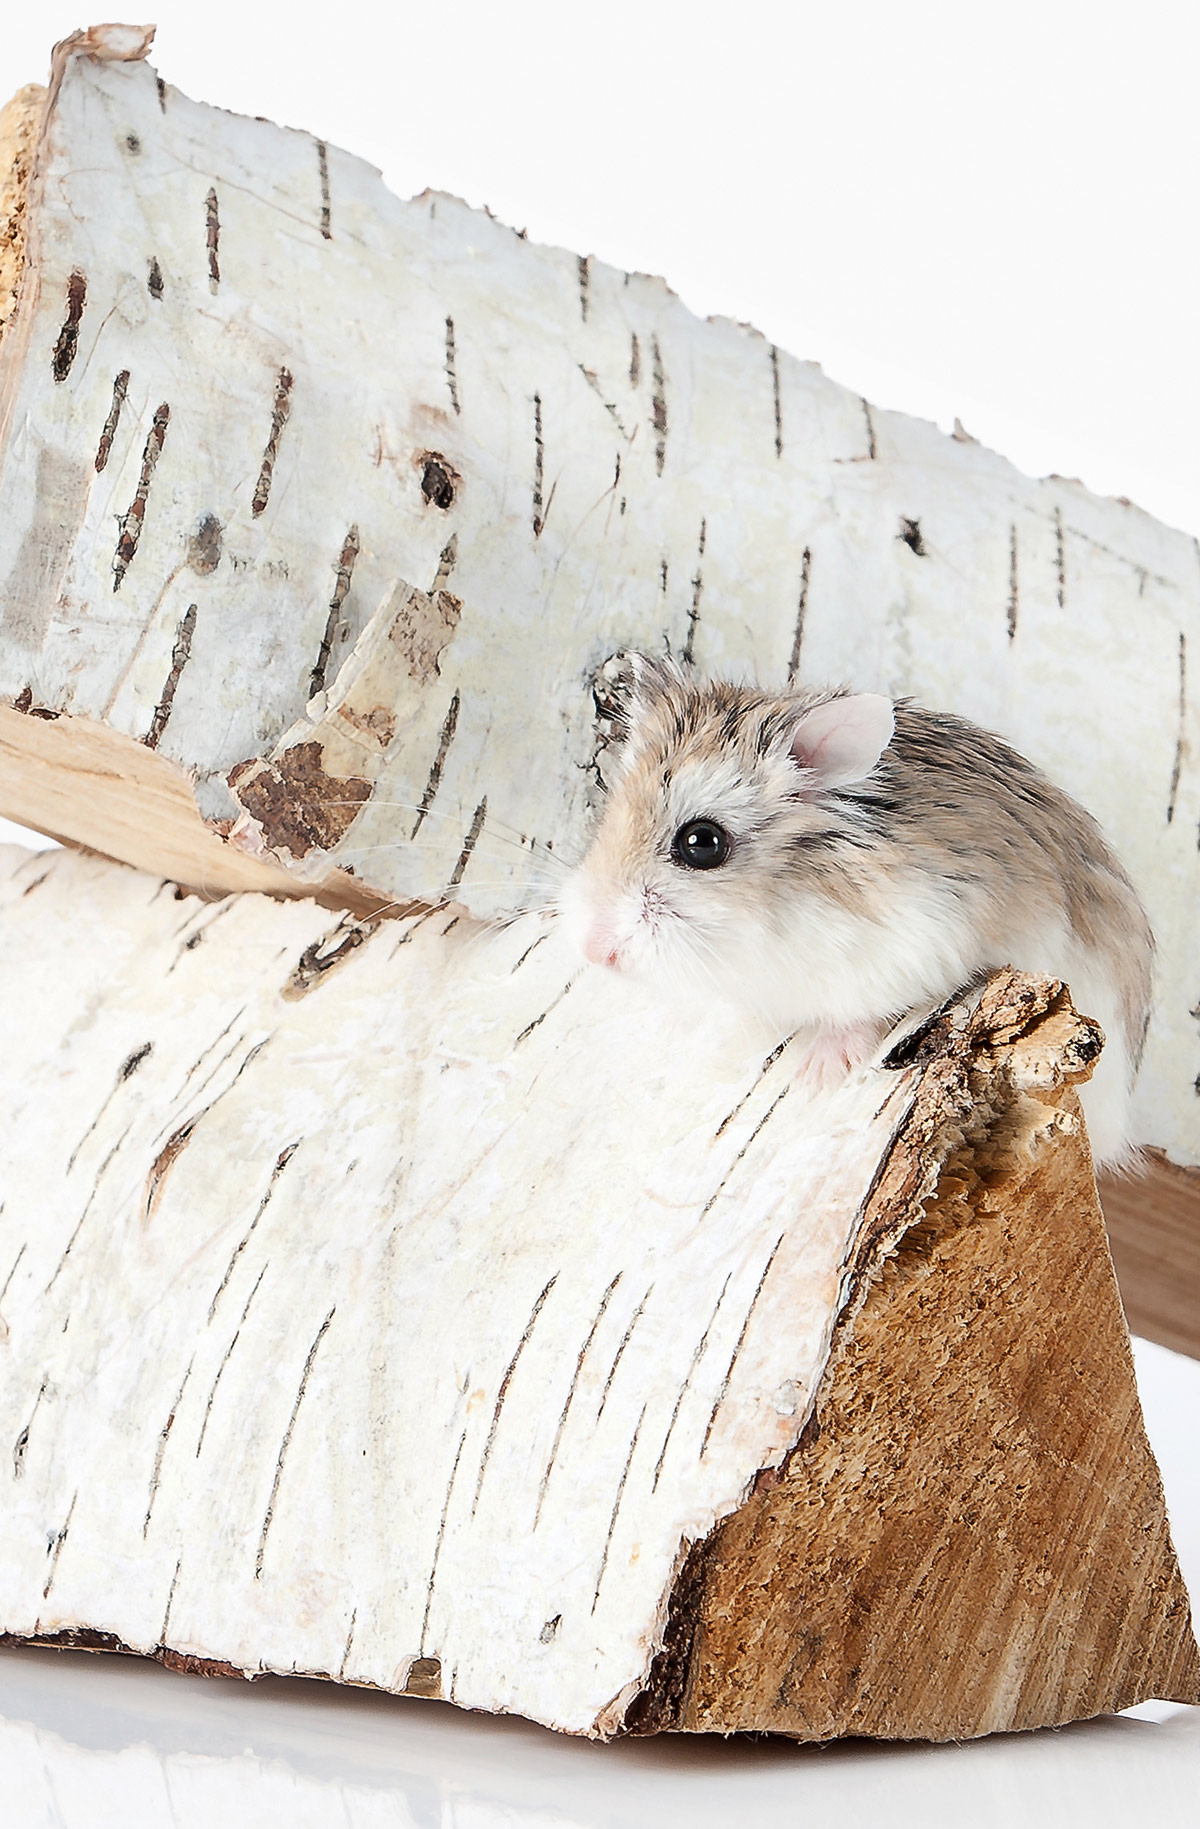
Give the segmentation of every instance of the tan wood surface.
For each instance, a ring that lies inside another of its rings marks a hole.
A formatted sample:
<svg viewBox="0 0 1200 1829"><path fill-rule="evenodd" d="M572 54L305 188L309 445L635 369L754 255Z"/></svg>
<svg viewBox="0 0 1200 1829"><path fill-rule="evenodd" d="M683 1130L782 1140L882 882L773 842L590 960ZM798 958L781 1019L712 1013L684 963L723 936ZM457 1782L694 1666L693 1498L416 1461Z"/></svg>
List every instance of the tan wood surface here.
<svg viewBox="0 0 1200 1829"><path fill-rule="evenodd" d="M35 85L28 85L20 90L0 110L0 337L15 305L23 270L27 227L26 204L38 129L45 102L45 90Z"/></svg>
<svg viewBox="0 0 1200 1829"><path fill-rule="evenodd" d="M0 802L7 817L73 844L112 854L157 876L165 875L210 898L246 889L284 897L314 896L323 904L366 917L390 907L343 869L320 868L308 883L287 871L269 853L253 855L227 842L200 817L186 772L179 765L126 736L92 720L0 705Z"/></svg>
<svg viewBox="0 0 1200 1829"><path fill-rule="evenodd" d="M692 1552L676 1590L666 1649L630 1718L635 1730L771 1728L811 1740L852 1734L941 1740L1042 1725L1119 1709L1147 1694L1200 1702L1200 1664L1165 1519L1159 1475L1144 1434L1128 1345L1097 1206L1083 1197L1089 1163L1076 1140L1015 1174L966 1158L948 1167L925 1223L908 1233L835 1347L816 1414L782 1478L766 1476L744 1507Z"/></svg>
<svg viewBox="0 0 1200 1829"><path fill-rule="evenodd" d="M1131 1331L1179 1352L1200 1358L1200 1169L1180 1167L1154 1151L1144 1173L1131 1177L1103 1176L1099 1184L1123 1304Z"/></svg>

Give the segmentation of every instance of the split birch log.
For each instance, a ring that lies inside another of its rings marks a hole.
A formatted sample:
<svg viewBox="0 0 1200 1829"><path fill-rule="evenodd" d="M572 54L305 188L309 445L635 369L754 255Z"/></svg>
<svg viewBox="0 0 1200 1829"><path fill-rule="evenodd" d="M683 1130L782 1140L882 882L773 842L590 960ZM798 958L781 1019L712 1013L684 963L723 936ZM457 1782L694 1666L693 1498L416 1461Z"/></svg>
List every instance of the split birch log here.
<svg viewBox="0 0 1200 1829"><path fill-rule="evenodd" d="M240 895L214 907L103 859L0 852L0 933L6 973L0 1104L7 1114L0 1238L0 1409L11 1446L0 1526L0 1629L11 1639L132 1649L187 1668L308 1673L509 1712L590 1736L667 1726L946 1738L1071 1719L1158 1696L1200 1700L1200 1669L1138 1400L1074 1093L1099 1043L1054 982L1001 974L832 1095L806 1096L783 1048L764 1061L717 1039L669 1033L658 1007L620 1006L592 975L573 976L555 932L529 917L498 933L453 910L362 926L303 903Z"/></svg>
<svg viewBox="0 0 1200 1829"><path fill-rule="evenodd" d="M786 1066L703 1049L569 978L555 939L528 922L489 938L456 909L373 930L245 897L213 913L103 863L59 858L7 883L9 1145L0 1402L15 1424L0 1619L14 1637L117 1644L206 1667L309 1670L603 1733L664 1725L961 1736L1197 1691L1195 1649L1140 1418L1072 1094L1096 1040L1056 987L1006 976L931 1032L909 1062L806 1107ZM1197 1160L1188 956L1197 872L1186 651L1198 600L1191 543L1066 483L1031 484L974 444L872 409L736 325L696 323L659 283L539 248L444 197L397 203L366 168L316 140L194 106L153 76L140 29L102 26L59 50L46 103L26 90L11 110L0 274L0 808L206 890L318 894L359 913L464 894L476 914L512 904L579 835L598 749L588 682L614 647L668 642L705 665L914 690L1002 728L1104 819L1148 898L1165 960L1143 1091L1155 1135L1177 1162Z"/></svg>
<svg viewBox="0 0 1200 1829"><path fill-rule="evenodd" d="M588 681L616 647L670 645L706 667L904 692L998 728L1096 813L1136 880L1160 941L1159 989L1140 1092L1144 1134L1178 1164L1200 1164L1200 1045L1194 965L1200 886L1200 713L1186 683L1200 630L1200 570L1194 541L1059 477L1033 483L973 441L873 407L740 324L696 320L660 281L543 247L443 195L398 202L363 163L308 136L191 103L144 63L148 32L101 26L59 48L43 115L26 95L13 111L10 209L0 299L20 281L0 360L0 812L205 888L312 888L357 910L459 893L482 915L537 890L545 856L579 844L598 746Z"/></svg>

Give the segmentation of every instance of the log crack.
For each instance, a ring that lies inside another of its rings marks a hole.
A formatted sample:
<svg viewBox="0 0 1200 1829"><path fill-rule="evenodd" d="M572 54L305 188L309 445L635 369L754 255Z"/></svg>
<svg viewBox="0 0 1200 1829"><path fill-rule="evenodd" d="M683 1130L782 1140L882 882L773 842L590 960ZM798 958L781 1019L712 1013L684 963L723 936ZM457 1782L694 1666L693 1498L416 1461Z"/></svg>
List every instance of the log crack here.
<svg viewBox="0 0 1200 1829"><path fill-rule="evenodd" d="M143 1540L147 1538L154 1506L161 1482L161 1471L168 1442L189 1381L195 1359L188 1363L176 1398L167 1416L158 1440L149 1489L147 1507L142 1529Z"/></svg>
<svg viewBox="0 0 1200 1829"><path fill-rule="evenodd" d="M75 268L68 278L66 315L55 344L52 359L52 370L54 381L59 384L67 379L75 359L80 326L87 297L87 278L81 270Z"/></svg>
<svg viewBox="0 0 1200 1829"><path fill-rule="evenodd" d="M144 741L146 747L153 749L157 747L169 719L182 672L190 656L197 615L197 604L191 603L181 621L173 644L171 667Z"/></svg>
<svg viewBox="0 0 1200 1829"><path fill-rule="evenodd" d="M298 1148L302 1139L298 1139L280 1152L259 1205L246 1231L235 1247L208 1309L207 1322L212 1322L219 1302L233 1275L238 1262L264 1214L273 1194L277 1182Z"/></svg>
<svg viewBox="0 0 1200 1829"><path fill-rule="evenodd" d="M481 1457L471 1512L472 1519L476 1515L485 1477L490 1460L507 1394L521 1358L544 1306L557 1280L557 1272L548 1279L534 1304L529 1319L500 1382L490 1425Z"/></svg>
<svg viewBox="0 0 1200 1829"><path fill-rule="evenodd" d="M456 359L456 340L454 318L447 314L445 321L445 372L452 407L456 415L461 414L461 406L458 385Z"/></svg>
<svg viewBox="0 0 1200 1829"><path fill-rule="evenodd" d="M662 476L664 469L667 449L668 427L668 415L665 372L658 337L654 336L651 341L653 395L652 393L652 423L656 437L655 452L656 474Z"/></svg>
<svg viewBox="0 0 1200 1829"><path fill-rule="evenodd" d="M594 1616L605 1574L607 1569L620 1508L648 1406L644 1404L635 1428L629 1451L619 1481L609 1522L590 1611Z"/></svg>
<svg viewBox="0 0 1200 1829"><path fill-rule="evenodd" d="M696 571L692 581L692 598L688 613L687 633L682 653L683 664L690 666L694 663L694 647L696 630L700 614L700 604L703 587L702 564L707 538L707 519L702 517L699 533Z"/></svg>
<svg viewBox="0 0 1200 1829"><path fill-rule="evenodd" d="M129 385L130 373L129 369L121 369L114 379L111 405L102 430L94 461L95 472L100 473L105 469L109 459Z"/></svg>
<svg viewBox="0 0 1200 1829"><path fill-rule="evenodd" d="M803 549L796 615L791 651L789 657L787 679L789 687L795 683L799 670L809 589L812 555L810 546Z"/></svg>
<svg viewBox="0 0 1200 1829"><path fill-rule="evenodd" d="M752 1131L700 1212L697 1223L702 1222L713 1208L725 1189L729 1181L749 1149L776 1111L790 1090L790 1083L784 1086Z"/></svg>
<svg viewBox="0 0 1200 1829"><path fill-rule="evenodd" d="M443 903L451 898L453 893L460 885L475 848L486 818L487 806L486 794L476 808L460 854L441 897Z"/></svg>
<svg viewBox="0 0 1200 1829"><path fill-rule="evenodd" d="M266 1544L275 1513L284 1464L299 1412L318 1351L336 1313L336 1304L329 1311L317 1332L306 1359L297 1393L277 1458L271 1490L263 1520L256 1556L254 1575L256 1580L261 1579L264 1563Z"/></svg>
<svg viewBox="0 0 1200 1829"><path fill-rule="evenodd" d="M460 695L457 689L453 695L439 735L439 741L409 838L415 839L431 808L440 786L447 755L456 732L460 707Z"/></svg>
<svg viewBox="0 0 1200 1829"><path fill-rule="evenodd" d="M707 1325L694 1351L688 1371L679 1390L655 1468L651 1488L652 1493L657 1490L671 1441L684 1401L700 1363L707 1350L710 1334L722 1305L732 1277L732 1270L727 1274Z"/></svg>
<svg viewBox="0 0 1200 1829"><path fill-rule="evenodd" d="M770 359L772 371L773 404L774 416L774 442L776 457L781 459L783 452L783 439L779 355L777 347L772 345L770 349Z"/></svg>
<svg viewBox="0 0 1200 1829"><path fill-rule="evenodd" d="M1181 629L1178 636L1178 669L1179 675L1178 698L1178 729L1167 805L1166 820L1169 825L1173 822L1182 767L1186 735L1187 693L1186 652L1186 635Z"/></svg>
<svg viewBox="0 0 1200 1829"><path fill-rule="evenodd" d="M264 1263L245 1303L237 1325L216 1372L206 1403L195 1451L195 1458L199 1458L207 1430L217 1391L227 1365L237 1344L255 1296L262 1282L267 1267ZM210 1306L208 1319L211 1323L220 1291ZM221 1287L225 1286L232 1271L232 1262L229 1271ZM266 1204L265 1198L255 1222ZM238 1247L234 1262L242 1247Z"/></svg>
<svg viewBox="0 0 1200 1829"><path fill-rule="evenodd" d="M113 592L118 591L137 551L144 521L150 485L163 448L171 413L170 405L164 401L156 409L144 448L139 479L135 494L128 510L121 520L120 531L113 561Z"/></svg>
<svg viewBox="0 0 1200 1829"><path fill-rule="evenodd" d="M455 1455L443 1502L430 1570L419 1642L419 1655L424 1656L426 1638L432 1605L438 1565L445 1535L449 1510L467 1435L467 1428L464 1426Z"/></svg>
<svg viewBox="0 0 1200 1829"><path fill-rule="evenodd" d="M64 1523L52 1537L49 1549L51 1559L46 1581L42 1593L43 1600L47 1599L55 1580L61 1555L67 1539L78 1497L78 1488L72 1498Z"/></svg>
<svg viewBox="0 0 1200 1829"><path fill-rule="evenodd" d="M291 395L294 383L292 373L285 367L281 367L278 374L270 426L258 479L252 499L252 513L256 518L263 513L268 503L281 438L291 411Z"/></svg>
<svg viewBox="0 0 1200 1829"><path fill-rule="evenodd" d="M646 1308L655 1285L651 1283L636 1308L626 1328L613 1359L603 1388L595 1419L595 1426L598 1426L602 1417L620 1364Z"/></svg>
<svg viewBox="0 0 1200 1829"><path fill-rule="evenodd" d="M322 237L327 241L332 239L331 220L331 201L327 143L319 138L316 143L317 151L320 194L320 229Z"/></svg>
<svg viewBox="0 0 1200 1829"><path fill-rule="evenodd" d="M721 1384L703 1435L699 1458L705 1455L720 1410L727 1396L734 1368L748 1333L752 1318L786 1234L781 1233L767 1259L750 1303Z"/></svg>
<svg viewBox="0 0 1200 1829"><path fill-rule="evenodd" d="M328 665L335 642L345 637L345 630L342 624L342 609L351 585L354 568L360 549L359 532L356 524L352 524L347 532L337 563L334 589L329 604L327 620L317 659L310 676L309 697L314 697L326 690Z"/></svg>
<svg viewBox="0 0 1200 1829"><path fill-rule="evenodd" d="M586 1358L615 1291L624 1273L619 1271L603 1293L597 1314L592 1321L578 1354L568 1392L559 1417L553 1442L539 1488L532 1529L537 1529L550 1479Z"/></svg>
<svg viewBox="0 0 1200 1829"><path fill-rule="evenodd" d="M219 260L219 246L220 230L218 196L214 187L210 187L205 200L205 239L210 293L217 294L221 276Z"/></svg>

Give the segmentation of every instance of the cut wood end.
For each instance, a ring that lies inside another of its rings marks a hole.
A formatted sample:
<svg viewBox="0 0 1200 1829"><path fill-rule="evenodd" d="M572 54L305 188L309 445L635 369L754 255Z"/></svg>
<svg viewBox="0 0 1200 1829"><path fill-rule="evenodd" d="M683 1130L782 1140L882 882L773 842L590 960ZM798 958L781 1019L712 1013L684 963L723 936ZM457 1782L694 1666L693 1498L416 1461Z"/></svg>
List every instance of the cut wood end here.
<svg viewBox="0 0 1200 1829"><path fill-rule="evenodd" d="M1175 1165L1160 1151L1147 1151L1137 1173L1101 1176L1100 1194L1130 1330L1175 1351L1200 1358L1200 1167Z"/></svg>
<svg viewBox="0 0 1200 1829"><path fill-rule="evenodd" d="M1059 984L1004 974L991 981L967 1024L952 1010L939 1017L946 1070L927 1073L861 1229L871 1248L853 1271L860 1288L841 1311L819 1395L793 1454L758 1477L744 1505L690 1551L674 1588L666 1636L649 1681L623 1717L626 1732L772 1730L814 1741L851 1735L942 1740L1055 1724L1128 1707L1151 1697L1200 1703L1200 1662L1166 1517L1160 1478L1143 1429L1131 1356L1073 1081L1086 1075L1097 1028L1074 1014ZM912 1198L938 1122L953 1124L957 1105L963 1136L914 1210Z"/></svg>

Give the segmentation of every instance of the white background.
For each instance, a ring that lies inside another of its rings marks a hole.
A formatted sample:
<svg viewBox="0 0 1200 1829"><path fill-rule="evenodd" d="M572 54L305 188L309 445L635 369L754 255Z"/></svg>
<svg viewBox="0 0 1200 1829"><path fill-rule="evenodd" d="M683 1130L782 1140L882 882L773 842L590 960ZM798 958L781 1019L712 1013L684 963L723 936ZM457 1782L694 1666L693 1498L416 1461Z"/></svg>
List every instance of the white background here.
<svg viewBox="0 0 1200 1829"><path fill-rule="evenodd" d="M407 3L160 0L155 61L168 80L196 98L312 130L376 163L399 194L445 188L546 240L624 267L664 274L693 310L739 317L878 403L966 427L1031 473L1077 475L1098 492L1129 496L1166 522L1200 534L1200 339L1197 335L1200 8L1178 0L796 0L592 0L411 0ZM81 23L77 0L4 7L0 92L44 77L49 43Z"/></svg>
<svg viewBox="0 0 1200 1829"><path fill-rule="evenodd" d="M879 403L966 428L1035 475L1055 470L1200 534L1200 339L1197 335L1200 10L1179 0L950 0L808 0L727 6L648 0L296 4L160 0L155 62L168 81L197 98L310 129L376 163L397 192L445 188L546 240L619 266L663 273L693 309L753 321L768 337ZM337 1697L309 1686L217 1687L116 1661L0 1653L0 1789L13 1825L222 1824L517 1826L739 1824L767 1810L785 1826L835 1811L840 1824L1180 1824L1200 1822L1200 1711L1175 1710L963 1748L798 1750L779 1743L595 1749L561 1741L518 1723L480 1722L437 1706ZM1144 1347L1138 1371L1186 1571L1200 1592L1200 1365ZM45 75L50 43L84 21L70 4L4 8L0 97Z"/></svg>

